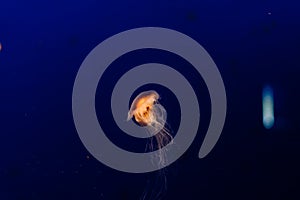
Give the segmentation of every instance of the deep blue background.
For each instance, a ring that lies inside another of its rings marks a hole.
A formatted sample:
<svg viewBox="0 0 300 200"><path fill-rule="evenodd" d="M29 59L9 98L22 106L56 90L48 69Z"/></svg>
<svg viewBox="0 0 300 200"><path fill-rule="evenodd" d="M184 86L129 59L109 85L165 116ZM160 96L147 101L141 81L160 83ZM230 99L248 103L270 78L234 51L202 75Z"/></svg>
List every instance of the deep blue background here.
<svg viewBox="0 0 300 200"><path fill-rule="evenodd" d="M197 88L204 93L196 93L199 97L203 96L201 119L203 124L197 138L191 147L175 164L168 167L168 188L166 192L166 199L300 199L300 160L299 103L300 7L299 1L253 0L249 1L227 0L198 0L190 1L176 0L158 1L99 1L95 0L77 1L31 1L1 0L0 5L0 42L2 46L0 53L1 124L0 141L0 200L107 199L138 199L145 188L146 183L155 173L139 175L122 173L109 168L100 163L89 154L80 141L73 123L71 107L72 89L76 74L83 60L92 49L102 41L115 34L128 29L147 26L157 26L174 29L188 35L198 41L209 53L216 63L222 75L226 89L228 101L228 110L226 122L221 138L211 153L205 158L201 160L196 157L209 121L209 106L205 87ZM275 126L269 131L262 126L261 92L266 83L274 88L275 112ZM173 61L167 57L162 57L166 62ZM151 60L158 57L149 57L140 57ZM168 101L164 99L164 104L168 107ZM191 80L198 80L191 76Z"/></svg>

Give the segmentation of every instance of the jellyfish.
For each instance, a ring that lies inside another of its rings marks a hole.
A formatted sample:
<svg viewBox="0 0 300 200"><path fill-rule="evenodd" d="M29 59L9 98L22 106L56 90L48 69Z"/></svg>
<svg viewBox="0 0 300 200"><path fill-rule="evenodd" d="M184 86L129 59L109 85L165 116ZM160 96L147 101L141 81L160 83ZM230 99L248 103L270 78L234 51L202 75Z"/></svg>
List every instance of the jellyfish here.
<svg viewBox="0 0 300 200"><path fill-rule="evenodd" d="M168 149L164 148L167 144L172 144L173 138L168 128L166 128L167 122L166 124L167 113L163 106L158 101L160 97L158 93L152 90L146 91L139 94L133 101L129 110L127 120L134 119L139 125L145 127L150 137L154 136L156 140L156 143L158 151L158 163L160 167L164 167L166 163L166 159L165 152ZM152 138L149 147L151 151L155 149L154 141L153 143Z"/></svg>
<svg viewBox="0 0 300 200"><path fill-rule="evenodd" d="M157 149L158 150L154 157L152 157L152 163L158 165L159 169L158 174L153 181L153 184L147 185L145 190L140 200L151 199L161 199L166 189L167 181L165 169L167 159L166 152L168 150L167 145L173 144L173 137L170 132L169 127L166 121L167 117L167 113L163 106L158 101L160 97L158 93L152 90L140 93L133 101L131 105L130 109L128 113L127 121L134 119L137 123L139 125L146 128L146 129L149 134L150 141L148 146L150 151ZM154 143L153 138L155 138L155 142Z"/></svg>

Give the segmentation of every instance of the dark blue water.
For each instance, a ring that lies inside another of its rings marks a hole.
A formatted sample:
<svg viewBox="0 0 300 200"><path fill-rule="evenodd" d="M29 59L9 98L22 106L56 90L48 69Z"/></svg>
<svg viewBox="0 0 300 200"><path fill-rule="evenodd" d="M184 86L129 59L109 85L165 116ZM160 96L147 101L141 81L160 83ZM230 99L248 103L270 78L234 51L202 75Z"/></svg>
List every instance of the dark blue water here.
<svg viewBox="0 0 300 200"><path fill-rule="evenodd" d="M197 138L187 152L172 165L167 168L168 187L164 196L168 199L299 199L300 162L299 105L299 89L300 3L296 1L280 1L262 0L258 1L202 0L186 1L180 0L154 1L99 1L95 0L77 1L11 1L0 1L0 42L2 46L0 53L1 89L0 200L107 199L138 199L146 187L147 179L151 182L156 173L140 174L128 174L111 169L98 162L85 148L78 137L73 121L71 104L73 84L78 70L83 60L94 47L107 38L119 32L138 27L155 26L173 29L186 34L200 43L209 53L217 65L223 78L226 89L228 104L226 123L220 139L211 153L203 159L197 159L198 152L209 123L210 103L206 87L201 77L195 77L190 67L181 72L198 87L194 88L200 101L201 111L200 129ZM138 64L154 60L175 66L185 65L183 61L165 52L147 51L129 55L121 62ZM275 125L269 130L265 129L262 123L262 89L266 83L274 89L275 115ZM171 114L169 119L175 130L178 125L178 104L168 89L156 87L162 94L162 103ZM144 147L139 142L120 133L120 137L111 134L110 139L120 146L139 152ZM97 106L104 106L109 101L101 100L101 91L97 96ZM112 124L111 113L97 115ZM113 132L120 130L114 126L107 125ZM121 73L112 69L107 75ZM114 85L112 80L108 88Z"/></svg>

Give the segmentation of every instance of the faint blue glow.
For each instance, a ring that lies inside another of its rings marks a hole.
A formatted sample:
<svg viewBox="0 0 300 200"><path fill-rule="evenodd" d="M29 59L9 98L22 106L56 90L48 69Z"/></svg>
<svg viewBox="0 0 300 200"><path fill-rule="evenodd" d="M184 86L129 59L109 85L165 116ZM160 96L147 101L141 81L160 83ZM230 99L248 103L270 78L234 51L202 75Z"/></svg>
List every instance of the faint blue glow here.
<svg viewBox="0 0 300 200"><path fill-rule="evenodd" d="M263 89L263 98L262 96L263 104L263 124L266 129L269 129L273 127L274 123L274 106L273 91L271 87L269 86L265 86Z"/></svg>

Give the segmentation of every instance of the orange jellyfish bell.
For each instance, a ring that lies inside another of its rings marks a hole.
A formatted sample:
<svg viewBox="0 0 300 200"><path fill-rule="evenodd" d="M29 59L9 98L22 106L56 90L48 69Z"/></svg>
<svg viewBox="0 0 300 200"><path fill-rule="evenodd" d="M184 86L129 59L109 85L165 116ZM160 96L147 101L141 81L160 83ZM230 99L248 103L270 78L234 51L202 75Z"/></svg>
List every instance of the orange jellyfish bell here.
<svg viewBox="0 0 300 200"><path fill-rule="evenodd" d="M133 117L139 125L144 126L150 125L153 121L155 116L153 116L153 107L159 98L159 97L158 93L152 90L148 91L143 92L136 97L131 105L131 107L128 113L127 121L128 120L129 120Z"/></svg>

